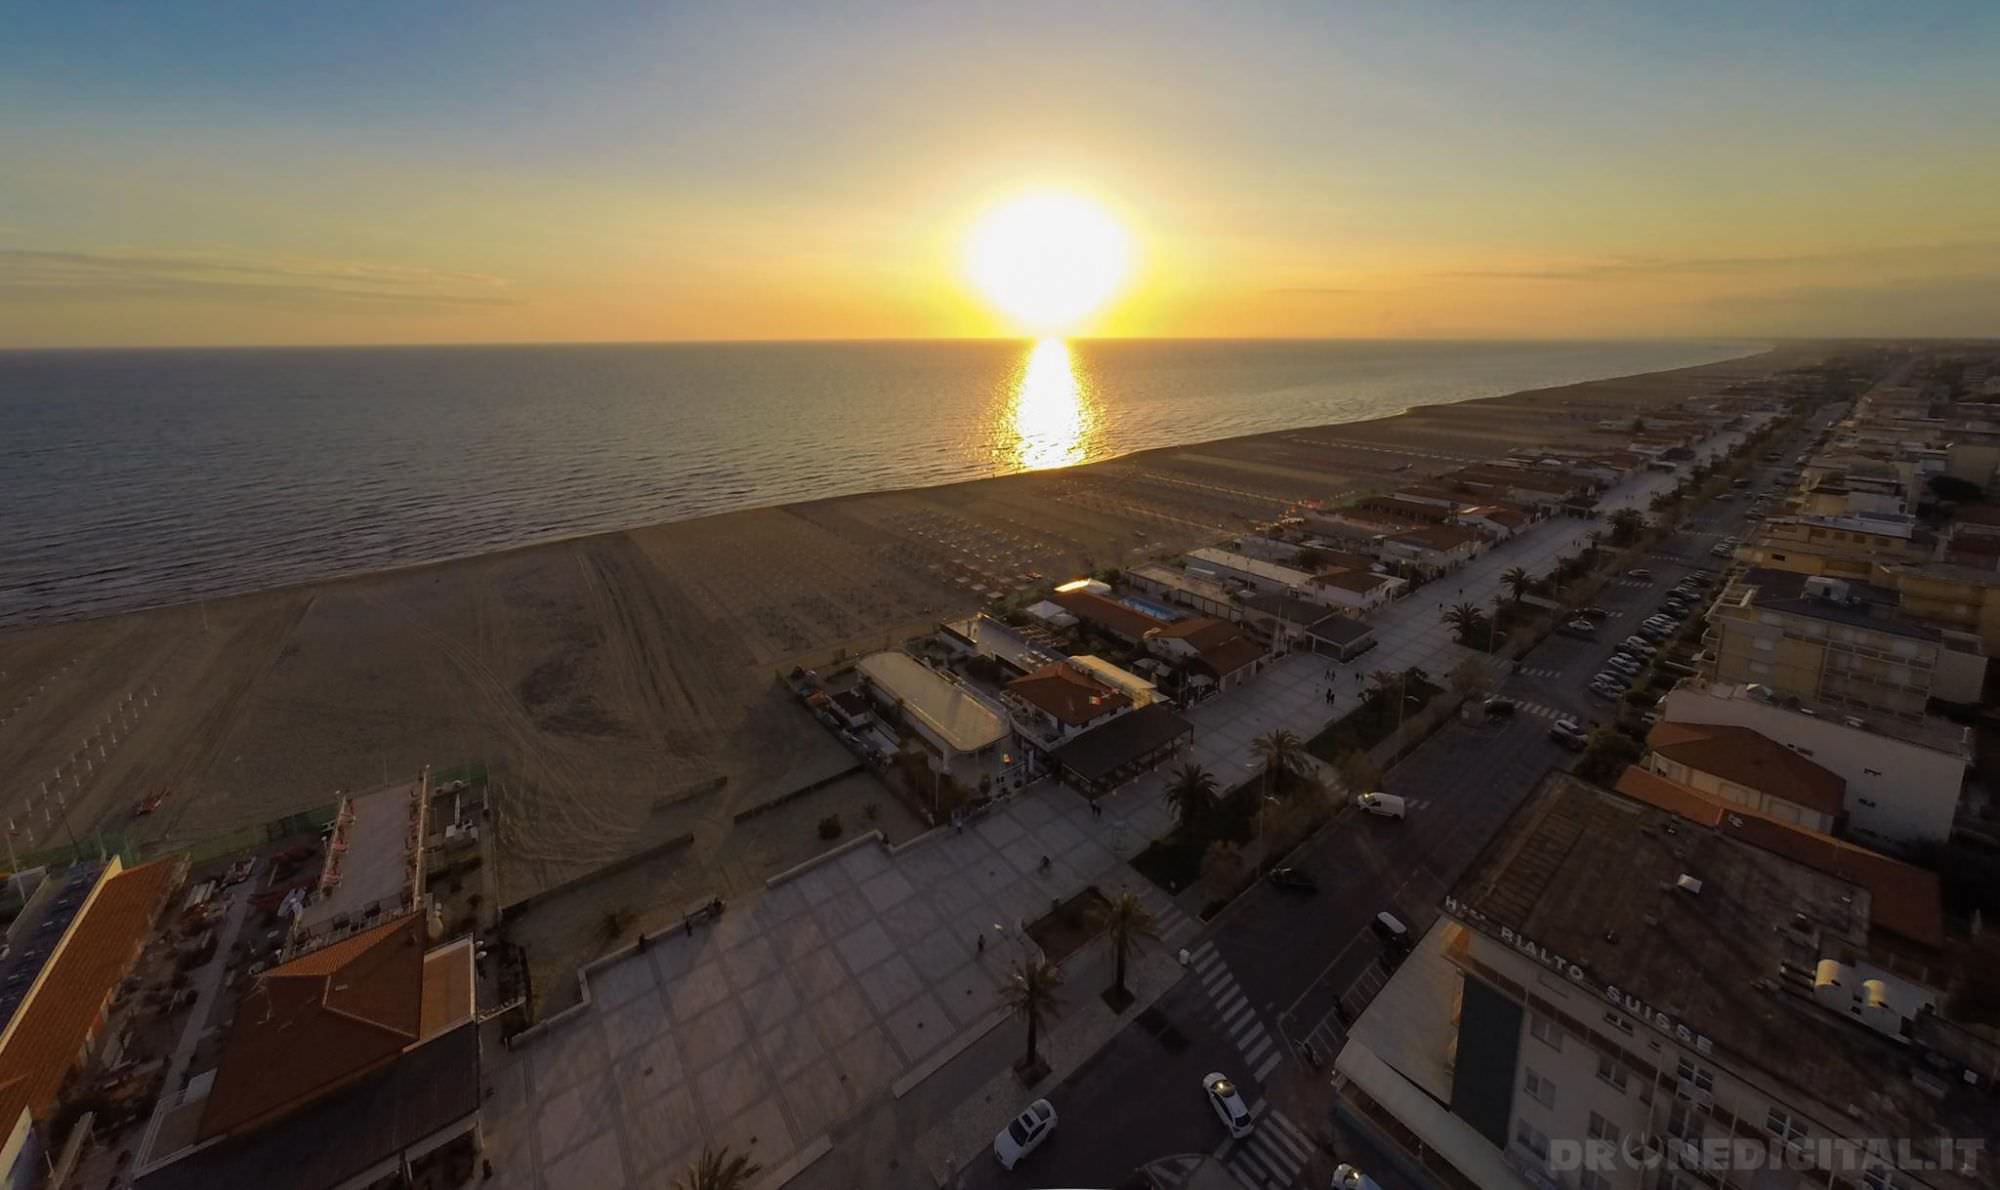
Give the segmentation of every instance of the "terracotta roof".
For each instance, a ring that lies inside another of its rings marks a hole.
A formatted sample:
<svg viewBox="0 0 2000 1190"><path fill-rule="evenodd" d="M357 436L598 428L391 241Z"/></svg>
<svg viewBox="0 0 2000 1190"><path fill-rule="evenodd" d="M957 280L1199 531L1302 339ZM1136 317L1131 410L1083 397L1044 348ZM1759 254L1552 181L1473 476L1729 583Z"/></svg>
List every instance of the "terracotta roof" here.
<svg viewBox="0 0 2000 1190"><path fill-rule="evenodd" d="M1654 753L1691 768L1828 815L1839 815L1844 809L1845 779L1751 729L1734 725L1713 725L1665 721L1656 725L1648 735L1648 745Z"/></svg>
<svg viewBox="0 0 2000 1190"><path fill-rule="evenodd" d="M160 909L186 872L184 858L176 856L124 870L104 880L71 929L68 940L51 959L33 995L19 1009L0 1055L0 1080L20 1080L20 1088L0 1094L0 1102L18 1098L36 1119L46 1119L111 995L131 969L151 932Z"/></svg>
<svg viewBox="0 0 2000 1190"><path fill-rule="evenodd" d="M473 982L472 945L470 939L461 940L428 952L424 959L421 1001L419 1039L425 1041L472 1018L475 1012Z"/></svg>
<svg viewBox="0 0 2000 1190"><path fill-rule="evenodd" d="M1718 829L1750 844L1863 887L1869 891L1870 925L1928 947L1944 946L1942 899L1937 875L1830 836L1727 803L1634 765L1627 767L1617 782L1616 791L1702 825Z"/></svg>
<svg viewBox="0 0 2000 1190"><path fill-rule="evenodd" d="M1010 682L1007 687L1009 693L1047 712L1061 722L1074 726L1086 724L1131 704L1130 696L1097 681L1066 663L1057 662Z"/></svg>
<svg viewBox="0 0 2000 1190"><path fill-rule="evenodd" d="M1133 641L1142 640L1148 631L1166 626L1163 622L1118 602L1088 591L1059 592L1052 593L1052 600L1082 620L1112 633Z"/></svg>
<svg viewBox="0 0 2000 1190"><path fill-rule="evenodd" d="M1219 677L1226 675L1253 664L1265 655L1264 647L1247 637L1235 624L1209 617L1191 617L1154 632L1154 636L1182 639L1194 647L1203 663Z"/></svg>
<svg viewBox="0 0 2000 1190"><path fill-rule="evenodd" d="M201 1140L247 1130L304 1105L387 1064L421 1039L426 928L421 914L410 914L327 946L265 972L241 1002L198 1131Z"/></svg>
<svg viewBox="0 0 2000 1190"><path fill-rule="evenodd" d="M1371 592L1394 582L1393 577L1360 570L1340 570L1317 575L1311 580L1315 585L1331 586L1364 594Z"/></svg>
<svg viewBox="0 0 2000 1190"><path fill-rule="evenodd" d="M1620 776L1615 786L1617 792L1709 827L1719 826L1725 811L1723 803L1635 764L1627 767Z"/></svg>
<svg viewBox="0 0 2000 1190"><path fill-rule="evenodd" d="M1393 540L1418 543L1437 550L1449 550L1466 543L1480 541L1480 536L1474 531L1457 527L1439 525L1412 530L1394 535Z"/></svg>

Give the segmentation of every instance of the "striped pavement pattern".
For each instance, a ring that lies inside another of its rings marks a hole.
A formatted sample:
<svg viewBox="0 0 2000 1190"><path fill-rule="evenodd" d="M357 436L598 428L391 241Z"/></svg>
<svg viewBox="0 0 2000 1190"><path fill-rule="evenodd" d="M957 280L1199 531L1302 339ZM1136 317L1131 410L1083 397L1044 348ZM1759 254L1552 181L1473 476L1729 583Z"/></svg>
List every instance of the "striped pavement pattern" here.
<svg viewBox="0 0 2000 1190"><path fill-rule="evenodd" d="M1152 917L1160 941L1170 949L1177 949L1187 943L1200 928L1201 922L1179 910L1170 898L1156 886L1146 883L1136 893L1141 904Z"/></svg>
<svg viewBox="0 0 2000 1190"><path fill-rule="evenodd" d="M1557 708L1535 702L1522 700L1516 700L1520 712L1551 720L1565 717L1567 713Z"/></svg>
<svg viewBox="0 0 2000 1190"><path fill-rule="evenodd" d="M1191 966L1222 1019L1222 1029L1229 1034L1231 1043L1241 1054L1256 1081L1262 1083L1282 1059L1282 1053L1210 940L1191 952Z"/></svg>
<svg viewBox="0 0 2000 1190"><path fill-rule="evenodd" d="M1254 1190L1284 1190L1297 1184L1315 1146L1300 1127L1266 1101L1261 1101L1251 1109L1257 1125L1247 1138L1227 1140L1217 1152L1218 1158L1241 1184Z"/></svg>
<svg viewBox="0 0 2000 1190"><path fill-rule="evenodd" d="M1542 667L1523 667L1515 671L1519 674L1534 677L1550 679L1559 678L1563 675L1561 670Z"/></svg>

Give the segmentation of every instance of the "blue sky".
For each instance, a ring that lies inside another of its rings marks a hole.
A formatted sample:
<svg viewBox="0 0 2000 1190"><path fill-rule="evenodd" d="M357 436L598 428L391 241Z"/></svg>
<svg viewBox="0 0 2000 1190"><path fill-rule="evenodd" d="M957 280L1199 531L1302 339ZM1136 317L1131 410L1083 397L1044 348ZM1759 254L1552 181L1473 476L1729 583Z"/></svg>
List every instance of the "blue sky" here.
<svg viewBox="0 0 2000 1190"><path fill-rule="evenodd" d="M2000 5L1726 4L1469 5L592 5L579 12L519 3L290 6L191 3L175 5L46 4L13 15L0 54L0 227L0 343L783 337L1007 333L952 271L951 248L979 207L1024 186L1059 185L1095 196L1131 224L1147 266L1101 333L1442 335L1991 333L2000 294ZM1892 308L1872 319L1858 294L1880 293Z"/></svg>

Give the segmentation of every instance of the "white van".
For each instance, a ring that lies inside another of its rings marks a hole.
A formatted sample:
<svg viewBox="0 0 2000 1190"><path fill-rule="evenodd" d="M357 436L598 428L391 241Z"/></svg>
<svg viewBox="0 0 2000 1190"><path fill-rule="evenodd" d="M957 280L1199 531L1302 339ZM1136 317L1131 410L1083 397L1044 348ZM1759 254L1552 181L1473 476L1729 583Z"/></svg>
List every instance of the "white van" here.
<svg viewBox="0 0 2000 1190"><path fill-rule="evenodd" d="M1394 819L1404 819L1406 812L1406 803L1404 797L1380 792L1368 792L1360 795L1356 800L1360 808L1366 812Z"/></svg>

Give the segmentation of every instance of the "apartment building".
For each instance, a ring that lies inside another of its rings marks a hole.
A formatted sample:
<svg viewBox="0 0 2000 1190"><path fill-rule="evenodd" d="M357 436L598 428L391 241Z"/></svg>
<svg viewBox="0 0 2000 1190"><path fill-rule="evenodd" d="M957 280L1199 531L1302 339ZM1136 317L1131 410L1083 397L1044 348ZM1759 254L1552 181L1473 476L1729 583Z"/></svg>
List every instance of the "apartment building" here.
<svg viewBox="0 0 2000 1190"><path fill-rule="evenodd" d="M1992 1185L1991 1150L2000 1121L1985 1083L2000 1053L1944 1018L1940 992L1871 949L1871 887L1655 806L1553 772L1498 833L1444 900L1442 915L1352 1028L1335 1064L1341 1111L1379 1128L1442 1185L1580 1190L1802 1189L1959 1190Z"/></svg>
<svg viewBox="0 0 2000 1190"><path fill-rule="evenodd" d="M1798 698L1843 708L1857 715L1885 715L1920 720L1931 699L1960 703L1978 703L1984 687L1986 657L1978 637L1921 624L1894 609L1895 593L1843 580L1757 568L1747 572L1719 597L1712 610L1706 676L1723 683L1755 683Z"/></svg>

